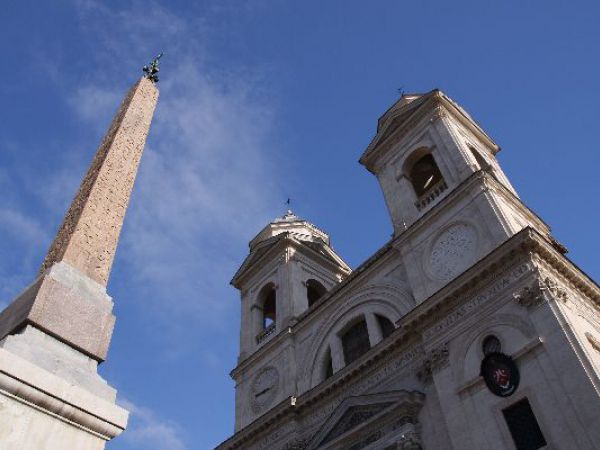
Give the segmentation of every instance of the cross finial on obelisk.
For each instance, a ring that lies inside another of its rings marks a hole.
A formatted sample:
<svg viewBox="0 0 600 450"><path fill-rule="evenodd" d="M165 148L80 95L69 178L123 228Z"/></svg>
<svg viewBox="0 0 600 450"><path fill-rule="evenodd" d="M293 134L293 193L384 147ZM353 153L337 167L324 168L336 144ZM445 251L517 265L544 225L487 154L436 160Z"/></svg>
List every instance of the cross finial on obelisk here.
<svg viewBox="0 0 600 450"><path fill-rule="evenodd" d="M155 83L159 81L158 73L160 70L159 65L159 61L163 54L162 52L154 58L149 64L144 66L142 70L143 70L145 78L146 78Z"/></svg>
<svg viewBox="0 0 600 450"><path fill-rule="evenodd" d="M143 77L134 85L125 98L104 138L52 244L39 273L42 273L57 262L64 261L103 286L107 284L121 229L158 96L158 91L152 79Z"/></svg>

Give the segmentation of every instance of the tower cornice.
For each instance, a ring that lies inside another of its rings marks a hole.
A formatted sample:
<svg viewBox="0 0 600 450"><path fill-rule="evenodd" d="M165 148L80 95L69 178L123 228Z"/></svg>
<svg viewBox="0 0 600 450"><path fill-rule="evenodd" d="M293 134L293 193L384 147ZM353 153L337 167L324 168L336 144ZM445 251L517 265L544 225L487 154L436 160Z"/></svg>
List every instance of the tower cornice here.
<svg viewBox="0 0 600 450"><path fill-rule="evenodd" d="M461 107L442 92L436 89L406 104L401 104L400 101L389 109L380 120L376 134L359 160L370 172L376 173L389 150L397 144L412 131L416 129L417 125L424 120L434 121L448 116L452 117L472 132L476 136L488 145L494 155L501 149L474 120Z"/></svg>
<svg viewBox="0 0 600 450"><path fill-rule="evenodd" d="M324 406L330 400L339 397L341 392L346 392L356 383L367 383L389 361L404 355L412 360L427 357L422 342L422 333L434 323L458 310L462 305L472 300L472 296L486 286L495 296L493 301L514 301L501 295L503 289L495 290L495 283L501 282L498 276L513 271L508 277L510 284L504 287L516 288L525 278L538 274L534 261L539 259L555 269L567 281L586 296L598 311L600 307L600 287L584 273L571 261L552 246L545 237L532 228L527 227L506 241L400 319L396 331L367 353L326 380L300 396L287 398L218 446L217 450L243 448L267 435L272 429L297 420L305 414ZM296 325L285 331L290 335L294 334ZM521 263L514 265L517 260Z"/></svg>
<svg viewBox="0 0 600 450"><path fill-rule="evenodd" d="M341 271L344 275L348 275L351 271L350 267L332 250L325 244L323 244L324 251L327 251L328 258L304 244L302 240L296 238L293 233L284 232L260 243L247 257L231 280L230 284L236 288L240 289L247 279L255 275L265 264L269 260L275 258L289 247L291 247L313 258L316 258L320 263L337 271ZM265 249L263 253L254 253L261 249L261 247Z"/></svg>

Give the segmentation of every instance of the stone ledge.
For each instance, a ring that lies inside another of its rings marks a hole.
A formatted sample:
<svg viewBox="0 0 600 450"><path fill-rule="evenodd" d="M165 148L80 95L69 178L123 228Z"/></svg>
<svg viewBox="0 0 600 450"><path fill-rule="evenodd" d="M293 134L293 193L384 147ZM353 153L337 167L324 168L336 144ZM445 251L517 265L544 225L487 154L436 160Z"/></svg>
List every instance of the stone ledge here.
<svg viewBox="0 0 600 450"><path fill-rule="evenodd" d="M53 374L19 357L4 349L0 349L0 391L24 403L32 405L44 412L93 433L107 440L114 438L124 430L127 424L129 414L125 409L96 396L77 386L70 384Z"/></svg>
<svg viewBox="0 0 600 450"><path fill-rule="evenodd" d="M64 380L70 384L78 386L87 391L110 402L114 402L116 398L116 390L110 386L97 372L98 362L94 359L49 335L31 325L26 325L20 332L9 335L0 341L0 347L19 357L24 359Z"/></svg>

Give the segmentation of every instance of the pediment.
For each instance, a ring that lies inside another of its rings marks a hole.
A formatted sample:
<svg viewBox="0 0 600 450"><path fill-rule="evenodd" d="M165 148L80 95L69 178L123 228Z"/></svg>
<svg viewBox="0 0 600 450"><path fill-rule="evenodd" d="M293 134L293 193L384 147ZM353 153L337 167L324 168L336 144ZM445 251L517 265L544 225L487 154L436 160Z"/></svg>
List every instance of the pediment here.
<svg viewBox="0 0 600 450"><path fill-rule="evenodd" d="M396 129L399 125L407 120L411 116L428 100L438 91L432 91L423 95L407 104L401 104L401 102L397 102L397 106L395 105L379 120L378 127L376 134L369 145L367 150L364 156L380 143L386 140Z"/></svg>
<svg viewBox="0 0 600 450"><path fill-rule="evenodd" d="M307 450L328 449L360 449L378 440L385 441L386 436L401 425L406 423L412 425L416 423L418 414L424 402L425 394L415 391L406 391L403 390L349 397L344 400L329 417L307 446Z"/></svg>
<svg viewBox="0 0 600 450"><path fill-rule="evenodd" d="M340 268L342 272L347 274L352 271L345 261L338 256L324 240L317 238L311 241L302 239L292 233L282 233L267 239L257 244L246 258L231 280L231 284L237 287L238 282L250 268L257 265L261 259L282 242L284 242L288 245L295 245L297 249L304 250L305 254L312 254L316 253L321 257L325 258L328 262ZM283 247L277 247L280 249L274 251L282 251ZM277 256L275 254L270 257Z"/></svg>
<svg viewBox="0 0 600 450"><path fill-rule="evenodd" d="M329 432L325 438L321 441L321 445L331 441L358 426L377 414L381 412L393 403L377 403L379 404L353 406L347 409L343 415Z"/></svg>

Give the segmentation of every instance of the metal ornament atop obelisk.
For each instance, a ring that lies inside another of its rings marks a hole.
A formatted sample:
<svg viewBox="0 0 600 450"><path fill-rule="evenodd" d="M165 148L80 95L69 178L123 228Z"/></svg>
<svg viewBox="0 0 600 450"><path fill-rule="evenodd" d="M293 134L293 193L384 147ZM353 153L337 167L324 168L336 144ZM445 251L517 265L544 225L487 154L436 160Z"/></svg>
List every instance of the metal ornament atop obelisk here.
<svg viewBox="0 0 600 450"><path fill-rule="evenodd" d="M156 85L158 68L157 63L150 73L154 78L143 76L128 92L100 145L42 265L38 278L0 314L0 448L4 450L31 449L103 449L106 442L123 431L127 423L128 412L115 404L116 391L97 374L97 365L106 358L115 321L112 298L105 292L124 219L158 97Z"/></svg>
<svg viewBox="0 0 600 450"><path fill-rule="evenodd" d="M52 244L40 271L42 273L59 261L64 261L103 286L107 284L121 229L158 96L158 91L151 80L144 77L130 90L113 120L108 132L104 138Z"/></svg>

